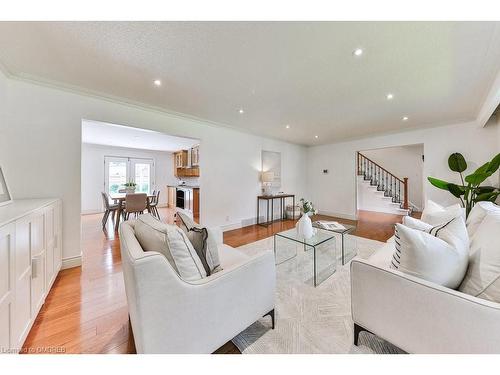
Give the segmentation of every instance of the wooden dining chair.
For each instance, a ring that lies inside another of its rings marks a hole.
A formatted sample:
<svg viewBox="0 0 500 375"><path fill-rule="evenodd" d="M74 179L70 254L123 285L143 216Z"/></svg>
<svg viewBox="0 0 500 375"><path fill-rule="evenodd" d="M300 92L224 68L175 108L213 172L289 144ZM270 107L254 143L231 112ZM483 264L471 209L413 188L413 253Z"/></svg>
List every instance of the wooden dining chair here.
<svg viewBox="0 0 500 375"><path fill-rule="evenodd" d="M157 193L152 194L154 195L150 201L149 204L148 211L160 220L161 220L159 212L157 208L159 203L160 190L159 190L155 192Z"/></svg>
<svg viewBox="0 0 500 375"><path fill-rule="evenodd" d="M105 210L102 220L102 228L105 229L108 219L110 214L112 214L112 219L114 223L116 213L118 209L119 205L117 204L110 204L110 199L109 195L105 192L102 192L101 195L102 195L103 203Z"/></svg>
<svg viewBox="0 0 500 375"><path fill-rule="evenodd" d="M130 214L133 214L137 218L139 214L142 214L148 207L148 199L147 194L143 193L133 193L131 194L126 194L125 202L124 217L125 221L129 219Z"/></svg>

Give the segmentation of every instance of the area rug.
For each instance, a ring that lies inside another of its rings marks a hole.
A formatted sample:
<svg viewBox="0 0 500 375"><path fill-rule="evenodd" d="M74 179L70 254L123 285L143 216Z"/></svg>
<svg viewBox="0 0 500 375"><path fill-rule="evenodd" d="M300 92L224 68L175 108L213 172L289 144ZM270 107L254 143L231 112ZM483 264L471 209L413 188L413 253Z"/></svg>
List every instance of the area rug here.
<svg viewBox="0 0 500 375"><path fill-rule="evenodd" d="M258 321L237 336L232 341L243 354L308 354L321 353L325 354L402 353L401 350L371 334L362 331L359 338L359 346L353 346L353 325L350 308L350 286L349 263L342 266L339 261L335 273L315 288L312 283L312 250L304 251L303 247L292 242L282 241L278 247L278 252L297 252L297 256L277 266L276 315L276 325L274 330L271 329L270 317L266 317ZM350 236L349 241L355 246L359 257L366 259L381 247L384 243L355 236ZM250 255L273 249L273 237L239 247L238 250Z"/></svg>

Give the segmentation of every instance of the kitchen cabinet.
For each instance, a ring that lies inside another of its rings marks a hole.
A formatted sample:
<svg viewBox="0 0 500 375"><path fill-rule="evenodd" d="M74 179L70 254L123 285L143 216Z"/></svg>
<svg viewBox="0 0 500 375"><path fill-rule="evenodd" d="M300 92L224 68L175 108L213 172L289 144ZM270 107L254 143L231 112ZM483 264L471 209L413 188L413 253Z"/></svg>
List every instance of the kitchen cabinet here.
<svg viewBox="0 0 500 375"><path fill-rule="evenodd" d="M0 346L7 348L21 348L30 330L61 267L62 254L61 237L62 232L61 223L61 204L59 199L31 199L29 200L17 200L8 205L0 207Z"/></svg>
<svg viewBox="0 0 500 375"><path fill-rule="evenodd" d="M194 188L193 191L193 215L196 219L197 218L199 217L200 199L199 193L199 188Z"/></svg>
<svg viewBox="0 0 500 375"><path fill-rule="evenodd" d="M191 149L191 166L199 166L199 145L197 145L192 148Z"/></svg>
<svg viewBox="0 0 500 375"><path fill-rule="evenodd" d="M176 206L176 188L171 186L168 186L167 188L168 196L168 200L167 202L168 208L175 208Z"/></svg>
<svg viewBox="0 0 500 375"><path fill-rule="evenodd" d="M188 167L188 151L186 150L180 150L182 151L175 152L174 155L174 164L175 168L184 168Z"/></svg>

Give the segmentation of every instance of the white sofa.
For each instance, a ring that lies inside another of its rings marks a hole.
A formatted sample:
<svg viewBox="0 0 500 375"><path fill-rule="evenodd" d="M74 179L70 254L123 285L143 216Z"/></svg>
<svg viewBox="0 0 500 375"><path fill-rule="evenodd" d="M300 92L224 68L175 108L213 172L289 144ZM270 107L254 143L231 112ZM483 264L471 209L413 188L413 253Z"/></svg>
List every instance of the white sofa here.
<svg viewBox="0 0 500 375"><path fill-rule="evenodd" d="M211 353L259 319L266 315L270 315L274 326L275 285L276 281L274 254L270 251L251 257L222 243L222 232L218 231L217 238L220 259L223 270L196 282L187 282L182 280L164 256L160 253L143 251L134 234L134 221L126 221L120 227L120 235L122 262L130 319L136 347L138 353Z"/></svg>
<svg viewBox="0 0 500 375"><path fill-rule="evenodd" d="M354 323L354 344L358 345L358 336L361 331L368 331L382 338L409 353L500 353L500 304L482 299L417 278L389 268L390 260L394 251L394 244L390 239L384 247L367 260L355 258L351 264L351 278L352 316Z"/></svg>

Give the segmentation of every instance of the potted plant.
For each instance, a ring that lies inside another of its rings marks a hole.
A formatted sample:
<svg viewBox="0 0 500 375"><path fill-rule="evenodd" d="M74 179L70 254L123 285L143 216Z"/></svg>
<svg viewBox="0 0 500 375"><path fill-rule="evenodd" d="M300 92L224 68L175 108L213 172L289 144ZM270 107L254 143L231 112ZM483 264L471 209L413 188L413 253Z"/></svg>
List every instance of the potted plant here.
<svg viewBox="0 0 500 375"><path fill-rule="evenodd" d="M124 185L126 193L135 193L136 188L137 184L135 182L131 181L127 182Z"/></svg>
<svg viewBox="0 0 500 375"><path fill-rule="evenodd" d="M459 199L466 212L467 218L472 208L477 202L484 201L488 201L495 202L500 193L500 188L491 186L482 186L481 184L498 170L500 166L500 153L495 156L491 161L486 163L464 178L462 173L467 169L467 163L461 153L452 153L448 160L448 165L451 171L459 173L461 183L457 184L448 182L432 177L428 177L429 182L434 186L440 189L446 190Z"/></svg>
<svg viewBox="0 0 500 375"><path fill-rule="evenodd" d="M299 236L304 237L302 238L308 239L312 237L314 233L312 222L310 216L317 213L317 211L314 207L313 203L302 198L300 200L300 206L302 214L301 218L298 221L296 226Z"/></svg>

